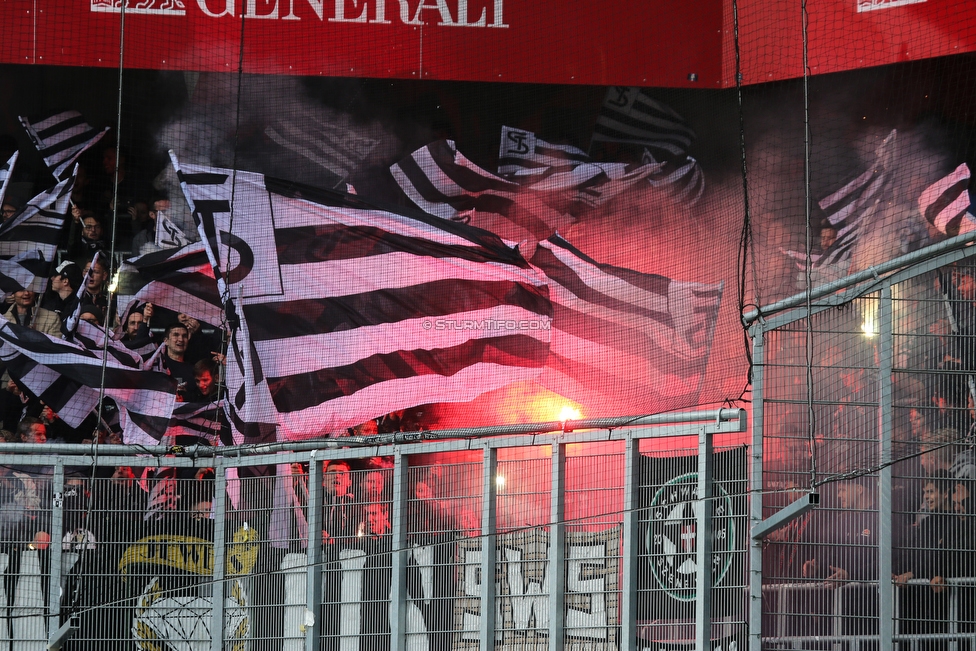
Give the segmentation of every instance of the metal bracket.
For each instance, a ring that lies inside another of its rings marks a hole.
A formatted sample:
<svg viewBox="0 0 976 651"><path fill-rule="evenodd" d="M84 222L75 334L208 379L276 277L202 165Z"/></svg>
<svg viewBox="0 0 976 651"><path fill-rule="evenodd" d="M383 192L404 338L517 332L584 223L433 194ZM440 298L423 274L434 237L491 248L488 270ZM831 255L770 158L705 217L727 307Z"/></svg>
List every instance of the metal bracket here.
<svg viewBox="0 0 976 651"><path fill-rule="evenodd" d="M809 492L775 514L757 524L752 530L751 537L755 540L760 540L770 533L780 528L792 520L802 515L816 506L820 504L820 495L816 492Z"/></svg>

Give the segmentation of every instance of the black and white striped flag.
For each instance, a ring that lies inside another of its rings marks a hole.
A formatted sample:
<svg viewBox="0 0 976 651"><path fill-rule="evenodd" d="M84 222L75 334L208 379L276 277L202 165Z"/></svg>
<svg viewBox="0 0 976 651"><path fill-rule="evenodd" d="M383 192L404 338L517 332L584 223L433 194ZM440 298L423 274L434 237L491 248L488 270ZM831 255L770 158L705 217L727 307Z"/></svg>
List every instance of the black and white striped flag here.
<svg viewBox="0 0 976 651"><path fill-rule="evenodd" d="M252 173L177 164L178 173L209 250L242 326L233 328L227 380L232 418L244 405L248 387L261 399L264 385L273 402L280 439L302 439L336 433L386 413L425 403L468 401L484 392L539 375L548 354L550 306L544 278L511 248L489 232L430 216L408 217L388 212L349 207L345 200L318 196L313 188L298 188ZM260 366L243 360L250 355Z"/></svg>
<svg viewBox="0 0 976 651"><path fill-rule="evenodd" d="M690 206L698 202L704 193L705 186L704 177L701 167L693 156L687 156L679 161L662 163L658 162L649 150L645 148L642 161L647 165L658 165L657 169L647 177L648 182L652 187L669 195L678 203Z"/></svg>
<svg viewBox="0 0 976 651"><path fill-rule="evenodd" d="M968 191L970 172L968 167L964 162L951 173L925 189L919 197L919 210L934 227L949 237L953 237L976 230L976 217L969 213L970 199Z"/></svg>
<svg viewBox="0 0 976 651"><path fill-rule="evenodd" d="M619 413L656 413L698 404L720 303L722 284L705 284L673 280L663 276L639 272L594 261L558 236L540 243L531 261L548 277L553 310L551 350L545 370L537 381L547 388L587 407L586 414L596 416Z"/></svg>
<svg viewBox="0 0 976 651"><path fill-rule="evenodd" d="M642 145L648 148L656 160L675 160L685 158L696 134L681 116L669 107L653 98L643 89L636 87L610 86L608 90L594 128L592 141Z"/></svg>
<svg viewBox="0 0 976 651"><path fill-rule="evenodd" d="M66 111L32 123L25 117L19 118L33 143L54 176L60 181L67 177L74 162L88 149L98 142L108 132L109 126L100 131L87 124L81 114L76 111Z"/></svg>
<svg viewBox="0 0 976 651"><path fill-rule="evenodd" d="M188 438L193 438L205 441L212 445L219 445L224 434L223 429L225 425L220 420L219 415L224 409L223 400L214 402L196 402L178 403L174 409L166 435L167 441L175 441L177 437Z"/></svg>
<svg viewBox="0 0 976 651"><path fill-rule="evenodd" d="M512 211L512 207L521 188L519 184L499 177L478 166L460 153L453 140L438 140L416 151L390 168L391 173L410 200L426 213L446 219L453 219L462 211L475 210L506 215Z"/></svg>
<svg viewBox="0 0 976 651"><path fill-rule="evenodd" d="M531 131L502 126L499 149L498 174L521 185L531 185L544 178L573 173L581 167L592 163L591 157L580 149L573 146L549 143L539 138ZM588 170L584 168L581 172L599 174L599 169Z"/></svg>
<svg viewBox="0 0 976 651"><path fill-rule="evenodd" d="M503 126L501 131L498 172L500 176L520 184L524 191L541 194L552 208L578 212L580 206L595 206L603 204L646 179L651 181L664 166L654 161L638 164L593 162L582 150L571 146L548 143L529 131Z"/></svg>
<svg viewBox="0 0 976 651"><path fill-rule="evenodd" d="M12 346L0 345L0 358L6 365L8 373L34 396L52 408L68 426L78 428L98 405L99 393L98 388L92 388L62 374L56 370L40 363L20 352Z"/></svg>
<svg viewBox="0 0 976 651"><path fill-rule="evenodd" d="M12 217L0 225L0 257L9 258L19 254L39 250L46 261L53 261L69 204L71 192L75 178L73 174L52 188L39 194L32 199Z"/></svg>
<svg viewBox="0 0 976 651"><path fill-rule="evenodd" d="M824 253L818 262L819 266L836 264L849 258L863 225L871 221L884 207L887 191L891 178L891 169L896 153L897 130L892 130L876 150L876 159L871 167L835 192L820 201L819 206L832 227L837 230L837 240Z"/></svg>
<svg viewBox="0 0 976 651"><path fill-rule="evenodd" d="M165 373L141 370L141 362L128 351L110 345L103 374L103 356L100 348L90 349L79 343L55 339L42 333L10 323L2 323L0 327L0 359L12 358L19 354L74 383L84 395L77 400L83 404L90 404L93 391L96 405L99 389L104 384L104 394L114 400L122 410L121 416L125 443L155 445L162 439L168 426L175 403L176 381ZM84 323L80 328L81 334L97 343L99 329ZM66 422L71 424L64 413L57 411ZM36 393L21 375L21 381ZM61 400L65 405L71 400Z"/></svg>
<svg viewBox="0 0 976 651"><path fill-rule="evenodd" d="M390 168L392 174L408 198L423 211L434 216L470 224L488 230L509 241L540 240L573 223L574 218L562 210L552 207L543 197L524 191L518 183L504 179L481 168L458 152L455 143L449 140L440 140L423 147Z"/></svg>
<svg viewBox="0 0 976 651"><path fill-rule="evenodd" d="M224 312L213 270L203 242L195 242L178 249L170 248L130 258L120 267L117 294L120 305L127 305L133 300L150 303L180 313L186 314L200 321L217 327L223 322Z"/></svg>
<svg viewBox="0 0 976 651"><path fill-rule="evenodd" d="M4 202L9 183L13 175L13 171L19 154L16 150L11 156L6 163L0 165L0 205Z"/></svg>
<svg viewBox="0 0 976 651"><path fill-rule="evenodd" d="M329 173L329 183L333 187L355 172L380 141L360 133L361 129L345 115L337 115L329 121L311 116L304 116L300 122L279 118L266 128L264 133L274 143L309 161Z"/></svg>
<svg viewBox="0 0 976 651"><path fill-rule="evenodd" d="M8 259L0 259L0 293L7 295L26 289L35 292L41 292L45 289L51 264L45 260L40 251L37 250L19 254Z"/></svg>

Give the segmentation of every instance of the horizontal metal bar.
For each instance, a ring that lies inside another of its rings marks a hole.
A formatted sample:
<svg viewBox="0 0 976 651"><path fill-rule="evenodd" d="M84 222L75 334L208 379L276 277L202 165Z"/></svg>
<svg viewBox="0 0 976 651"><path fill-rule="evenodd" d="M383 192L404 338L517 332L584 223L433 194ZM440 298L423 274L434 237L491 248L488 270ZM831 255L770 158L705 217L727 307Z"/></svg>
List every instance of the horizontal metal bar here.
<svg viewBox="0 0 976 651"><path fill-rule="evenodd" d="M894 285L917 276L971 257L976 256L976 247L965 247L967 248L950 251L903 269L885 277L884 282ZM870 282L864 281L864 283L835 294L826 297L811 305L810 315L816 314L846 304L864 294L875 290L881 284L872 278ZM807 317L807 311L805 306L772 315L763 313L764 320L763 329L767 331L776 329Z"/></svg>
<svg viewBox="0 0 976 651"><path fill-rule="evenodd" d="M492 447L546 445L555 442L579 442L624 439L620 432L584 431L579 430L607 430L687 423L705 423L714 432L745 431L746 413L743 409L723 408L715 410L670 413L523 424L415 432L403 432L365 437L350 437L310 441L238 446L189 446L182 448L117 445L91 445L48 443L43 444L3 443L1 459L18 455L27 455L5 463L24 463L30 465L54 465L59 455L76 456L80 465L94 464L96 450L99 465L112 465L105 462L111 460L114 465L163 466L194 466L196 458L227 457L249 457L247 465L284 461L278 452L300 452L326 449L334 452L334 458L353 458L391 454L397 444L423 442L423 452L434 452L430 442L452 441L451 450L465 449L464 440L520 435L507 441L489 442ZM636 437L671 436L675 433L663 434L655 430L647 430L646 436ZM478 443L467 449L482 450L484 445ZM552 435L525 439L526 434ZM140 454L144 460L138 462L132 458ZM124 458L133 459L123 464L116 461ZM252 457L273 455L257 460Z"/></svg>
<svg viewBox="0 0 976 651"><path fill-rule="evenodd" d="M809 293L804 291L766 306L751 310L742 315L743 324L747 326L761 316L770 315L805 303L809 299L814 300L870 279L876 279L881 275L911 264L922 261L946 251L962 247L976 240L976 230L917 250L848 276L814 288Z"/></svg>
<svg viewBox="0 0 976 651"><path fill-rule="evenodd" d="M760 540L768 534L782 527L792 520L804 514L815 506L819 505L820 499L819 493L810 492L790 504L773 515L759 522L752 530L751 535L754 540Z"/></svg>

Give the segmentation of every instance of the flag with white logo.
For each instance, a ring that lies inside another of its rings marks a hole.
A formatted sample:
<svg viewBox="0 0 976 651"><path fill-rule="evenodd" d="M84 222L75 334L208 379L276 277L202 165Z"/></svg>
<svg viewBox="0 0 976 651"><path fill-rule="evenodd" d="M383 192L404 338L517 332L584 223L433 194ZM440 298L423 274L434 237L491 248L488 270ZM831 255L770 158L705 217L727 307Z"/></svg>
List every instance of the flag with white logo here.
<svg viewBox="0 0 976 651"><path fill-rule="evenodd" d="M154 242L159 248L181 248L191 244L190 238L161 211L157 211L156 226Z"/></svg>
<svg viewBox="0 0 976 651"><path fill-rule="evenodd" d="M595 162L584 151L572 146L548 143L529 131L503 126L500 141L498 174L502 177L519 183L525 191L536 193L544 197L551 207L573 213L579 212L581 207L602 205L645 179L650 180L665 166L655 161L631 164Z"/></svg>
<svg viewBox="0 0 976 651"><path fill-rule="evenodd" d="M671 452L666 455L641 457L639 527L642 548L639 553L637 617L646 623L642 630L647 640L668 639L677 624L694 624L698 565L698 548L705 533L700 521L706 514L710 519L711 555L708 559L711 570L713 616L732 618L739 612L741 591L746 583L747 535L747 450L742 446L713 453L712 458L712 481L708 482L709 495L699 494L698 455ZM714 628L714 635L723 635L722 641L713 638L711 648L735 648L745 637L745 628L731 626Z"/></svg>
<svg viewBox="0 0 976 651"><path fill-rule="evenodd" d="M970 170L964 162L951 173L925 189L919 197L919 210L936 229L950 237L967 233L976 230L976 218L969 212L970 200L968 189L970 178Z"/></svg>
<svg viewBox="0 0 976 651"><path fill-rule="evenodd" d="M234 310L227 382L232 416L246 405L248 390L255 390L261 413L265 392L272 398L279 439L302 439L338 433L372 418L407 407L434 402L468 401L484 392L538 375L548 354L550 305L544 279L517 252L491 233L427 215L413 217L350 206L352 199L280 182L262 175L178 164L179 176L217 271L218 284L225 284Z"/></svg>
<svg viewBox="0 0 976 651"><path fill-rule="evenodd" d="M722 285L684 282L596 262L556 235L538 246L531 262L548 277L553 310L551 350L544 372L537 381L550 390L584 405L588 414L658 413L697 404L718 314Z"/></svg>
<svg viewBox="0 0 976 651"><path fill-rule="evenodd" d="M88 149L98 142L110 128L98 130L87 124L81 114L76 111L64 111L33 123L25 117L19 118L34 145L57 180L61 181L67 177L74 162Z"/></svg>

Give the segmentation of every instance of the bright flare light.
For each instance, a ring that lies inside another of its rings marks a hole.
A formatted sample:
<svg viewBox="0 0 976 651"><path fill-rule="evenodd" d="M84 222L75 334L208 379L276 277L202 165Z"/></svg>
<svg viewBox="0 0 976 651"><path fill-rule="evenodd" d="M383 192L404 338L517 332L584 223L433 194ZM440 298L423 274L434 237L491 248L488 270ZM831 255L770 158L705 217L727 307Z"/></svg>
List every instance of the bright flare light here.
<svg viewBox="0 0 976 651"><path fill-rule="evenodd" d="M500 475L496 475L495 480L497 490L498 489L504 489L506 481L504 476Z"/></svg>
<svg viewBox="0 0 976 651"><path fill-rule="evenodd" d="M868 312L865 316L861 328L864 334L867 338L871 338L878 334L877 326L875 320L875 316L873 312Z"/></svg>
<svg viewBox="0 0 976 651"><path fill-rule="evenodd" d="M559 412L558 420L562 422L579 420L583 417L580 411L568 405L564 405Z"/></svg>
<svg viewBox="0 0 976 651"><path fill-rule="evenodd" d="M108 288L108 293L115 293L117 289L119 281L119 270L116 271L112 279Z"/></svg>

